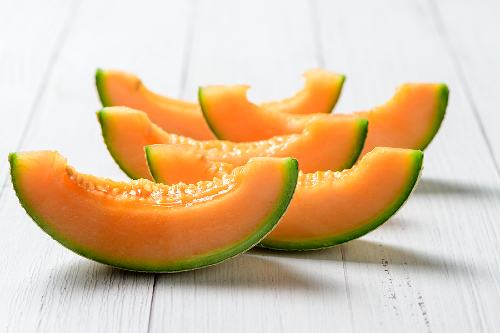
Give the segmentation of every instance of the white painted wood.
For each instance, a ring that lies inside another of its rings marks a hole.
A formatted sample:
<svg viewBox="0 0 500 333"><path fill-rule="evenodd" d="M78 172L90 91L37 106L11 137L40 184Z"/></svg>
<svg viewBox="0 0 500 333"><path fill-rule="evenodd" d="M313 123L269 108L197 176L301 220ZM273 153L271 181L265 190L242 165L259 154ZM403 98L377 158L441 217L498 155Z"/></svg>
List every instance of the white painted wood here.
<svg viewBox="0 0 500 333"><path fill-rule="evenodd" d="M497 331L500 326L500 275L499 254L500 180L472 106L482 119L491 143L495 139L494 80L487 67L497 56L495 34L494 7L457 1L446 1L436 7L431 1L333 1L329 0L259 1L85 1L78 5L52 2L48 6L27 2L0 2L0 83L2 90L0 121L1 130L0 155L22 143L22 149L58 149L81 171L125 180L103 146L94 112L100 107L92 82L96 66L127 69L140 75L154 90L195 100L197 85L219 83L252 83L251 96L255 101L285 97L301 86L300 73L319 64L349 75L338 109L345 111L368 108L389 98L398 84L407 81L443 81L451 85L450 105L444 127L426 153L426 165L421 184L403 210L387 224L366 237L332 249L313 253L278 253L259 249L209 269L171 275L151 275L120 272L75 256L44 235L25 214L9 186L0 198L0 330L16 332L96 331L165 332L334 332L464 332ZM477 27L468 31L464 24L472 17ZM18 114L3 112L21 104ZM0 164L0 176L5 176L5 158ZM24 134L30 111L34 115ZM480 54L485 54L485 64L481 64ZM22 22L31 18L31 26Z"/></svg>
<svg viewBox="0 0 500 333"><path fill-rule="evenodd" d="M76 1L47 0L42 2L22 0L18 1L0 1L0 92L0 157L0 183L3 184L8 171L6 155L17 148L24 133L25 127L45 87L45 82L49 78L60 47L66 38L65 33L76 10Z"/></svg>
<svg viewBox="0 0 500 333"><path fill-rule="evenodd" d="M197 332L202 328L208 332L286 332L320 332L333 327L349 328L349 311L344 281L343 266L339 249L315 254L315 260L283 256L278 258L271 252L255 251L213 268L174 276L162 276L158 278L154 294L150 328L152 332L176 331ZM306 69L318 66L320 61L317 53L309 4L305 1L223 1L202 1L198 3L185 92L185 96L193 97L199 85L227 83L249 83L254 87L252 97L256 100L283 98L301 86L300 74Z"/></svg>
<svg viewBox="0 0 500 333"><path fill-rule="evenodd" d="M196 99L198 86L214 84L249 84L252 88L248 94L256 101L280 99L294 93L303 86L302 74L305 70L319 66L321 61L317 52L310 14L311 7L306 0L278 1L257 0L253 1L240 1L220 0L215 2L200 0L197 5L192 44L189 54L189 67L184 95L190 99Z"/></svg>
<svg viewBox="0 0 500 333"><path fill-rule="evenodd" d="M414 331L465 332L498 330L500 323L497 311L500 305L500 266L498 261L500 229L498 225L500 192L499 179L462 83L444 42L440 36L429 2L401 1L319 1L319 10L326 65L334 64L348 75L344 96L339 106L341 110L363 109L388 99L397 85L406 81L442 81L449 84L451 93L448 111L443 128L426 152L425 167L421 184L404 209L386 225L361 240L345 244L343 248L354 331Z"/></svg>
<svg viewBox="0 0 500 333"><path fill-rule="evenodd" d="M498 111L500 103L500 95L498 91L500 84L500 40L498 36L500 29L500 2L493 0L475 2L471 1L446 1L433 1L434 15L439 27L440 34L447 42L447 48L453 56L455 67L460 74L460 78L465 89L469 94L469 101L470 105L481 119L481 123L488 138L490 147L495 156L498 174L500 174L500 115Z"/></svg>
<svg viewBox="0 0 500 333"><path fill-rule="evenodd" d="M72 165L85 172L121 179L125 177L111 159L103 143L95 113L100 107L94 85L94 73L97 66L127 69L141 75L152 87L176 94L182 71L182 54L189 8L184 2L128 1L96 1L82 2L67 28L65 44L60 45L44 90L34 108L34 116L22 143L21 150L42 149L57 149L67 157ZM0 243L3 249L0 255L0 331L25 332L147 332L154 278L154 275L121 272L79 257L63 248L38 229L20 206L9 185L0 203ZM43 43L35 49L26 51L32 58L26 58L26 70L37 65L36 57L37 49L43 50ZM48 15L51 9L40 6L37 14L49 20L57 18ZM39 34L53 33L47 21L37 29L48 28ZM23 11L11 12L14 21L21 20Z"/></svg>

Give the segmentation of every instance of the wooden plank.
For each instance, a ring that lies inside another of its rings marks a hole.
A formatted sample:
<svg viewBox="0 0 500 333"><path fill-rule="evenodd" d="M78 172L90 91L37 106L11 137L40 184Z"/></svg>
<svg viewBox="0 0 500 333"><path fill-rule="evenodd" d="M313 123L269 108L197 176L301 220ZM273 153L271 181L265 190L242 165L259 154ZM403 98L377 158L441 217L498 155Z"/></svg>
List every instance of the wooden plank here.
<svg viewBox="0 0 500 333"><path fill-rule="evenodd" d="M318 6L326 64L347 73L348 81L339 108L345 111L369 108L388 99L397 85L406 81L442 81L448 83L451 91L448 112L442 129L426 153L423 178L419 187L403 210L386 225L361 240L348 243L343 248L353 331L391 331L395 332L448 331L459 332L494 331L500 324L496 311L500 305L499 263L498 259L500 230L498 224L500 191L499 178L465 90L448 51L440 37L428 2L398 1L319 1Z"/></svg>
<svg viewBox="0 0 500 333"><path fill-rule="evenodd" d="M307 1L300 0L288 1L234 1L225 0L216 2L200 1L195 12L196 20L194 24L193 42L189 54L189 67L184 95L189 99L196 100L198 86L214 84L248 84L252 86L250 97L257 101L279 99L292 94L303 85L301 75L305 70L320 66L320 61L313 32L313 25L310 19L310 7Z"/></svg>
<svg viewBox="0 0 500 333"><path fill-rule="evenodd" d="M136 72L152 87L175 95L181 78L182 68L182 54L188 17L188 7L184 2L122 1L107 2L99 1L86 1L81 4L67 31L66 43L60 48L45 90L35 107L35 114L22 145L21 150L40 149L57 149L69 158L70 163L82 171L115 178L126 179L106 151L94 113L100 107L94 85L94 72L97 66L120 68ZM80 258L63 248L39 230L21 208L12 190L8 188L0 204L0 243L5 246L0 256L3 272L0 276L0 330L26 332L82 331L95 332L147 332L154 276L123 272ZM49 7L40 6L38 14L47 20Z"/></svg>
<svg viewBox="0 0 500 333"><path fill-rule="evenodd" d="M310 256L278 256L274 252L254 251L212 268L170 276L159 276L155 288L150 328L152 332L176 331L195 332L202 330L206 332L236 331L241 332L320 332L333 327L346 330L350 329L349 313L346 291L343 286L344 280L343 266L339 249L334 249ZM186 84L185 96L194 99L198 85L210 84L249 83L253 88L250 95L254 100L266 100L285 97L301 87L300 73L309 68L318 66L322 60L318 57L310 6L306 1L228 1L201 1L196 9L196 18Z"/></svg>
<svg viewBox="0 0 500 333"><path fill-rule="evenodd" d="M8 152L16 149L25 131L26 126L40 97L44 90L46 80L50 77L51 71L58 54L58 49L65 40L67 28L74 14L76 2L72 1L50 0L46 2L20 1L0 1L0 89L3 93L0 102L0 123L3 124L0 135L0 183L3 184L8 172L6 157Z"/></svg>
<svg viewBox="0 0 500 333"><path fill-rule="evenodd" d="M500 132L497 127L500 122L500 114L498 110L500 103L500 96L497 91L500 84L500 40L497 35L500 30L500 2L493 0L482 1L477 3L468 1L446 1L433 1L432 9L439 33L453 59L454 65L459 75L464 90L467 94L471 109L475 111L475 115L479 118L481 126L487 137L488 146L495 158L497 171L500 176Z"/></svg>
<svg viewBox="0 0 500 333"><path fill-rule="evenodd" d="M148 84L159 91L194 99L198 84L248 82L255 86L251 96L257 100L280 98L300 87L299 72L325 61L327 67L348 73L347 89L339 107L346 111L369 107L388 98L397 84L408 80L445 81L451 85L450 109L443 129L426 153L426 167L421 184L407 205L391 222L367 237L330 250L313 253L283 254L256 250L224 264L201 271L159 276L155 288L152 276L116 271L74 256L41 233L27 217L9 188L0 202L0 242L5 246L0 258L3 273L0 277L0 330L5 331L147 331L152 300L150 331L318 331L494 331L500 324L495 311L500 306L498 225L500 190L499 179L473 110L482 118L491 143L496 138L487 127L493 108L486 100L493 100L494 79L487 91L488 66L480 66L469 44L486 54L486 64L497 54L487 47L488 33L471 44L470 32L454 30L469 10L471 17L486 15L482 28L497 27L488 18L494 17L493 7L458 9L459 18L446 17L449 7L439 7L445 26L453 33L452 52L440 33L433 7L427 2L369 1L325 1L313 3L312 10L305 1L202 2L196 7L192 46L183 42L191 35L186 27L191 7L183 3L83 2L75 19L71 19L71 5L33 7L40 20L34 19L31 30L19 24L27 36L37 36L31 44L0 35L0 72L9 73L1 91L14 92L6 98L6 110L22 105L15 121L0 113L10 141L0 142L1 154L16 147L30 111L35 114L21 148L26 149L53 148L61 150L75 166L86 172L125 179L106 153L93 112L99 107L93 85L93 71L96 66L130 69L143 76ZM22 21L1 3L0 34ZM60 50L60 32L68 21L66 44ZM452 56L458 50L464 73L462 77ZM479 86L464 87L464 77ZM318 41L313 31L322 32Z"/></svg>

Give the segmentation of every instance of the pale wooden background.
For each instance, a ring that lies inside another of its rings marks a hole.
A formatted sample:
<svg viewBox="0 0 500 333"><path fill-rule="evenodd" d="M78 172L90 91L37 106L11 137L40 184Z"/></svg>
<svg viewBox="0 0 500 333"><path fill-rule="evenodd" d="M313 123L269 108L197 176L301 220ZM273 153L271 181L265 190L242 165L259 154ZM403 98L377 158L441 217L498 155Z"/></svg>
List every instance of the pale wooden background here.
<svg viewBox="0 0 500 333"><path fill-rule="evenodd" d="M421 0L335 1L257 1L78 1L74 0L16 1L0 0L0 178L0 331L16 332L338 332L491 332L500 330L500 8L500 1ZM99 107L92 76L97 67L126 69L142 76L147 84L161 93L194 100L197 86L209 83L249 83L255 87L250 94L255 101L285 97L301 87L300 72L317 65L349 76L337 110L348 111L370 107L389 99L397 85L406 81L445 81L451 90L448 112L442 129L426 153L423 178L407 205L387 224L366 237L329 250L312 253L275 253L255 250L223 264L208 269L172 275L133 274L109 268L74 255L42 233L19 206L8 177L7 152L34 149L58 149L81 171L121 179L125 179L106 151L94 113Z"/></svg>

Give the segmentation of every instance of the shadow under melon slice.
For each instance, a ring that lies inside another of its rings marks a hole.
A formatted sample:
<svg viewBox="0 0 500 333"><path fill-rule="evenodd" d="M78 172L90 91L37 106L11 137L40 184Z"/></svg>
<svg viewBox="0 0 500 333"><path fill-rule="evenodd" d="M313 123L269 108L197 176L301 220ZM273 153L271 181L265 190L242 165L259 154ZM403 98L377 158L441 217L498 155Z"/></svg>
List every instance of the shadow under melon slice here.
<svg viewBox="0 0 500 333"><path fill-rule="evenodd" d="M273 229L289 204L295 188L298 171L296 160L289 158L268 158L254 159L244 166L237 168L222 178L190 185L182 184L168 186L140 180L127 183L113 181L79 173L67 165L66 160L56 152L41 151L37 152L17 153L9 155L12 182L21 204L36 223L50 236L69 249L87 258L122 269L153 272L172 272L199 268L215 264L250 249Z"/></svg>

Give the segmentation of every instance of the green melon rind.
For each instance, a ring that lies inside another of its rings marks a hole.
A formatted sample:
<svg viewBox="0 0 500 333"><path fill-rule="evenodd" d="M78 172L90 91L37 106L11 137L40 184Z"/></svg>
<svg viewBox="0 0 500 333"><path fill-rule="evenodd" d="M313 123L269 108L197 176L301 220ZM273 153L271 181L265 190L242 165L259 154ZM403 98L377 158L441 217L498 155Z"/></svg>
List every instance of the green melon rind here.
<svg viewBox="0 0 500 333"><path fill-rule="evenodd" d="M258 243L273 230L286 210L293 196L295 190L298 174L298 162L294 159L288 157L284 163L284 168L283 173L284 179L282 192L276 206L261 223L254 233L250 235L245 239L237 243L201 256L194 257L190 259L163 265L158 265L130 262L117 261L110 258L106 258L94 252L75 243L54 231L46 221L42 217L38 215L35 209L29 205L23 194L23 189L21 189L18 180L20 176L17 164L17 156L14 152L9 155L9 160L11 167L11 177L13 186L21 205L27 213L42 230L59 243L70 250L86 258L121 269L133 271L157 273L170 273L197 269L217 264L249 250Z"/></svg>
<svg viewBox="0 0 500 333"><path fill-rule="evenodd" d="M108 95L107 97L106 91L105 84L105 77L106 75L105 71L100 68L99 67L96 71L95 76L95 81L98 94L100 100L103 107L112 106L111 100Z"/></svg>
<svg viewBox="0 0 500 333"><path fill-rule="evenodd" d="M411 173L406 186L400 196L385 210L380 214L362 226L349 232L321 239L293 241L282 241L268 240L264 239L258 246L276 250L288 250L297 251L314 250L326 248L338 245L345 242L358 238L366 234L380 226L396 213L408 199L416 184L419 178L423 163L423 151L416 150L411 154L412 164Z"/></svg>
<svg viewBox="0 0 500 333"><path fill-rule="evenodd" d="M157 171L155 167L154 158L150 146L145 146L144 148L145 152L146 160L148 168L153 180L158 183L162 183L167 184Z"/></svg>
<svg viewBox="0 0 500 333"><path fill-rule="evenodd" d="M419 149L424 150L431 142L439 130L444 119L446 112L448 102L449 94L449 89L446 84L439 84L437 91L437 96L436 113L435 111L436 116L432 125L427 135L424 139Z"/></svg>
<svg viewBox="0 0 500 333"><path fill-rule="evenodd" d="M353 150L353 154L352 154L350 159L342 166L341 170L351 168L355 164L359 157L364 147L368 132L369 128L369 124L368 120L363 118L356 119L357 127L357 135L358 137L354 144Z"/></svg>
<svg viewBox="0 0 500 333"><path fill-rule="evenodd" d="M217 129L215 127L208 114L208 108L205 101L203 91L203 87L199 87L198 90L198 99L199 103L202 113L203 116L207 125L216 138L220 140L226 140L221 133L219 133Z"/></svg>
<svg viewBox="0 0 500 333"><path fill-rule="evenodd" d="M345 85L346 76L342 74L339 74L339 87L336 92L332 97L332 101L330 106L323 112L326 113L332 113L341 95L343 89L344 83Z"/></svg>
<svg viewBox="0 0 500 333"><path fill-rule="evenodd" d="M132 171L128 169L128 167L122 162L127 160L120 158L118 153L115 152L113 148L114 146L108 132L107 123L108 122L106 109L104 108L97 112L97 117L101 127L101 132L106 146L109 152L113 159L119 167L129 178L134 179L139 179L143 177L137 175Z"/></svg>

